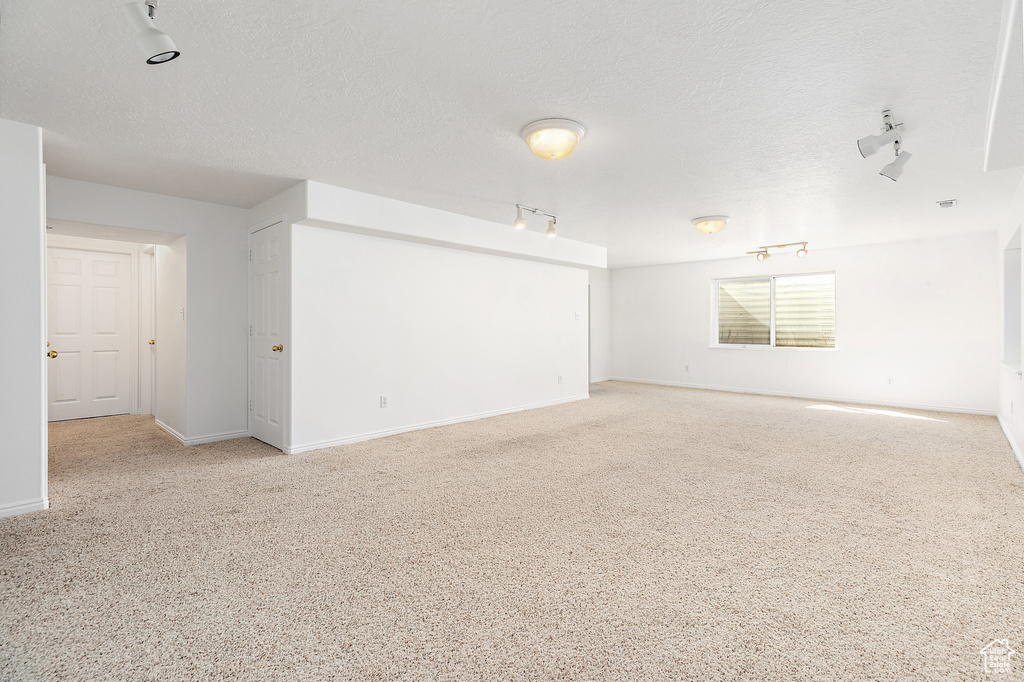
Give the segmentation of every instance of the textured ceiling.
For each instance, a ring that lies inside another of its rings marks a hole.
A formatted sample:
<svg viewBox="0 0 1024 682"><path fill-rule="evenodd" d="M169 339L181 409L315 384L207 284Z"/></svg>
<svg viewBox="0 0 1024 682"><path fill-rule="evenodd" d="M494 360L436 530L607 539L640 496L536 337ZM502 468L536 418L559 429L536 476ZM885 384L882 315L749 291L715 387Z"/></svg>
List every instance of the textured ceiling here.
<svg viewBox="0 0 1024 682"><path fill-rule="evenodd" d="M5 0L0 8L0 116L44 127L45 160L51 174L248 207L305 178L510 224L517 201L559 214L560 236L607 246L612 267L736 256L760 244L809 239L812 249L996 229L1020 176L1019 169L982 173L985 122L1001 12L999 4L947 0L772 2L644 0L629 2L533 0L510 3L469 1L348 3L260 0L162 0L156 23L173 37L184 56L160 67L144 65L118 0ZM517 134L526 122L549 116L576 118L589 128L573 156L555 163L533 157ZM905 149L914 155L898 184L876 175L892 151L861 160L854 140L879 130L881 110L888 106L904 124ZM689 218L718 212L732 216L729 226L716 236L696 233ZM934 201L956 197L959 207L939 210Z"/></svg>

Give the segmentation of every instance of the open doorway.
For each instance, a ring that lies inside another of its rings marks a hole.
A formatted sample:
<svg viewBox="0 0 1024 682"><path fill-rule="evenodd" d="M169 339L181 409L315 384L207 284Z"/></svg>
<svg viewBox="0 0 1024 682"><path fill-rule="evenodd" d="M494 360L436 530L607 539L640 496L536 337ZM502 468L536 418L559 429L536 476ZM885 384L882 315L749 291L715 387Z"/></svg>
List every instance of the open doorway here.
<svg viewBox="0 0 1024 682"><path fill-rule="evenodd" d="M48 422L125 414L150 414L175 422L184 415L185 359L184 355L185 239L182 235L52 220L47 224L47 396Z"/></svg>

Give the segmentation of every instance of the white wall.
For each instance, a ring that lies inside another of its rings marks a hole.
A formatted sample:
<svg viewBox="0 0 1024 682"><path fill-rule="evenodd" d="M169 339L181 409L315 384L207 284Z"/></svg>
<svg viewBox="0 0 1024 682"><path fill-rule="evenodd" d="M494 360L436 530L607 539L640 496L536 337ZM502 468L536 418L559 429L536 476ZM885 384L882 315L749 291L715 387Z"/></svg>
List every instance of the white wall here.
<svg viewBox="0 0 1024 682"><path fill-rule="evenodd" d="M589 269L590 295L590 381L595 382L605 381L612 376L611 323L611 270L603 269Z"/></svg>
<svg viewBox="0 0 1024 682"><path fill-rule="evenodd" d="M1012 359L1024 357L1024 349L1005 349L1004 324L1020 324L1023 311L1007 311L1003 309L1007 302L1003 287L1006 264L1003 257L1005 247L1020 247L1020 238L1017 232L1024 221L1024 181L1023 179L1010 205L1005 222L1000 230L994 255L998 264L1000 311L1000 358L1009 358L1011 362L1000 362L998 368L998 419L1020 463L1024 467L1024 384L1019 360L1015 364ZM1012 261L1018 269L1010 278L1019 282L1023 280L1020 260ZM1018 304L1024 307L1024 295L1017 294ZM1020 339L1019 343L1024 344L1019 333L1011 336Z"/></svg>
<svg viewBox="0 0 1024 682"><path fill-rule="evenodd" d="M0 250L0 328L3 332L3 360L0 366L0 517L47 508L47 453L45 367L45 244L43 214L44 179L40 128L0 119L0 205L3 209L0 232L3 236L3 246Z"/></svg>
<svg viewBox="0 0 1024 682"><path fill-rule="evenodd" d="M180 234L188 236L186 317L187 325L187 402L185 431L179 432L189 443L245 435L248 429L247 398L247 254L246 228L249 213L242 209L50 176L47 189L47 217L74 222Z"/></svg>
<svg viewBox="0 0 1024 682"><path fill-rule="evenodd" d="M587 397L587 274L585 270L298 225L292 227L292 425L289 451L294 452L428 425ZM379 396L388 395L389 407L380 409Z"/></svg>
<svg viewBox="0 0 1024 682"><path fill-rule="evenodd" d="M819 251L801 260L782 252L759 264L752 257L612 271L613 371L616 377L699 387L816 397L859 402L993 413L996 409L998 344L999 290L996 233ZM835 270L837 282L837 351L711 348L711 288L713 279Z"/></svg>
<svg viewBox="0 0 1024 682"><path fill-rule="evenodd" d="M188 431L187 397L187 342L188 315L187 296L187 237L182 237L168 245L158 245L154 247L156 277L156 358L157 372L155 418L164 428L171 431L184 440ZM183 320L181 312L182 308L186 309Z"/></svg>

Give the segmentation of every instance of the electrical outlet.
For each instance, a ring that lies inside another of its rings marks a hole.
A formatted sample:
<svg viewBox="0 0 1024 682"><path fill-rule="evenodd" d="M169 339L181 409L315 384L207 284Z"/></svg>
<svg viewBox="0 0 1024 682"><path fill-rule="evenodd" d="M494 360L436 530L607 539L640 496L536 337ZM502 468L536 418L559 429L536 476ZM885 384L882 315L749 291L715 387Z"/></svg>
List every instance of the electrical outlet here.
<svg viewBox="0 0 1024 682"><path fill-rule="evenodd" d="M181 307L179 312L180 316L180 319L183 320L185 319L185 311L184 307Z"/></svg>
<svg viewBox="0 0 1024 682"><path fill-rule="evenodd" d="M387 408L388 406L388 396L384 395L380 395L380 408Z"/></svg>
<svg viewBox="0 0 1024 682"><path fill-rule="evenodd" d="M559 374L557 377L557 382L558 384L562 384L563 382L563 376Z"/></svg>
<svg viewBox="0 0 1024 682"><path fill-rule="evenodd" d="M576 311L575 314L575 318L576 320L580 320L581 316L579 311Z"/></svg>
<svg viewBox="0 0 1024 682"><path fill-rule="evenodd" d="M687 373L690 371L688 365L685 365L684 368L684 372L688 372Z"/></svg>
<svg viewBox="0 0 1024 682"><path fill-rule="evenodd" d="M894 377L890 376L886 377L886 382L888 385L892 385L894 382Z"/></svg>

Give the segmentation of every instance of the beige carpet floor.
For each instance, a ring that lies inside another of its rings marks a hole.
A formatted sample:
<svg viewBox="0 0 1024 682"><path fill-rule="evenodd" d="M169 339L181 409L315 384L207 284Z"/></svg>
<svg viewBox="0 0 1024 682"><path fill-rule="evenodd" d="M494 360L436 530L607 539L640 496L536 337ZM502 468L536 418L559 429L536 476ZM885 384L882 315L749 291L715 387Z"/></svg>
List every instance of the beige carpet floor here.
<svg viewBox="0 0 1024 682"><path fill-rule="evenodd" d="M289 456L249 438L184 448L144 417L128 416L51 424L51 510L0 521L0 679L487 679L733 679L737 680L984 679L979 650L995 637L1024 652L1024 475L992 417L820 405L809 401L608 382L593 386L591 400ZM1024 678L1024 653L1014 659L1012 679Z"/></svg>

